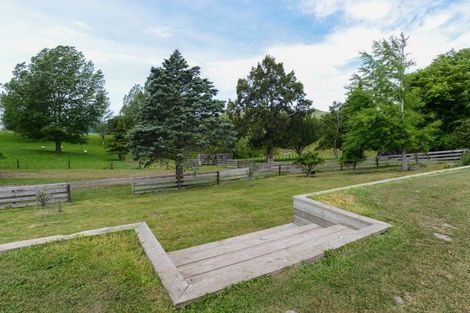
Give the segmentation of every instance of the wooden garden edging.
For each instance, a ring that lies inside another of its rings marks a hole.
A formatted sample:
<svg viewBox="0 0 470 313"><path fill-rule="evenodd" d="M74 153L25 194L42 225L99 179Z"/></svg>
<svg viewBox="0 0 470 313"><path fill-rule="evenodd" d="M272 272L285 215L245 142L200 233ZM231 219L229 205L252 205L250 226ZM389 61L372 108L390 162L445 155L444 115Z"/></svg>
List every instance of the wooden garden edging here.
<svg viewBox="0 0 470 313"><path fill-rule="evenodd" d="M37 206L37 195L39 191L43 191L49 194L49 203L66 202L71 202L70 184L66 183L57 183L55 184L34 185L22 186L18 186L0 187L0 209L5 208L9 208L33 206Z"/></svg>

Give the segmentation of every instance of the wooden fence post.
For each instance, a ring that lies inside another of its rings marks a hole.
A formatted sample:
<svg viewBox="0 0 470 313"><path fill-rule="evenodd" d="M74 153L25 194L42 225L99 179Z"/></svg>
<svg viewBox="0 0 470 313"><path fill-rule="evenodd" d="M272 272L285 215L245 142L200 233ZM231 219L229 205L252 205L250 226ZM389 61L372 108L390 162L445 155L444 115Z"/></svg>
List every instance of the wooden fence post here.
<svg viewBox="0 0 470 313"><path fill-rule="evenodd" d="M281 176L281 166L279 163L278 170L278 175Z"/></svg>
<svg viewBox="0 0 470 313"><path fill-rule="evenodd" d="M134 195L135 194L134 187L134 177L131 177L131 194Z"/></svg>
<svg viewBox="0 0 470 313"><path fill-rule="evenodd" d="M220 183L220 171L217 171L216 176L216 180L218 186Z"/></svg>
<svg viewBox="0 0 470 313"><path fill-rule="evenodd" d="M68 202L71 202L72 198L71 200L71 188L70 183L67 183L67 196Z"/></svg>

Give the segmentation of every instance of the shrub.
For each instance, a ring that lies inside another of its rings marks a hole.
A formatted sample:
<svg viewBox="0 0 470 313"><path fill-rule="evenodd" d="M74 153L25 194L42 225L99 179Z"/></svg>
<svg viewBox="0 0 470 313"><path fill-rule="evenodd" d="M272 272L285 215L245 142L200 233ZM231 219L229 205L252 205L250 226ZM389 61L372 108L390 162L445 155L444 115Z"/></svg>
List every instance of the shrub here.
<svg viewBox="0 0 470 313"><path fill-rule="evenodd" d="M307 151L309 152L305 152L298 156L294 163L295 164L302 166L303 170L307 177L311 176L311 175L314 170L316 166L324 162L324 159L319 156L318 152Z"/></svg>
<svg viewBox="0 0 470 313"><path fill-rule="evenodd" d="M50 194L45 190L41 189L37 191L36 198L38 205L39 205L43 215L44 221L44 226L47 226L47 213L46 208L51 198Z"/></svg>
<svg viewBox="0 0 470 313"><path fill-rule="evenodd" d="M250 179L254 177L255 173L259 170L259 166L255 163L257 162L253 162L248 165L247 174Z"/></svg>
<svg viewBox="0 0 470 313"><path fill-rule="evenodd" d="M467 153L463 155L462 160L462 164L463 166L470 165L470 152L467 152Z"/></svg>
<svg viewBox="0 0 470 313"><path fill-rule="evenodd" d="M345 149L342 154L340 160L342 163L353 167L353 170L355 170L357 166L357 164L366 160L366 156L363 149Z"/></svg>

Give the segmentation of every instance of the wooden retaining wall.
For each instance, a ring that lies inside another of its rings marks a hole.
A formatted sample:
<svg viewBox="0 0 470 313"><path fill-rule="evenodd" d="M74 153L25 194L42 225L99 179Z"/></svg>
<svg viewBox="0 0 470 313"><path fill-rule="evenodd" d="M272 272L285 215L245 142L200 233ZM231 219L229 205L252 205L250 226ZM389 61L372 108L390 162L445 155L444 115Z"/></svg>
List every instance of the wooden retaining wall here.
<svg viewBox="0 0 470 313"><path fill-rule="evenodd" d="M33 206L37 206L37 195L39 191L44 191L48 193L50 197L49 201L50 203L63 202L71 202L70 185L67 183L57 183L55 184L21 186L0 187L0 209L5 208L9 208Z"/></svg>

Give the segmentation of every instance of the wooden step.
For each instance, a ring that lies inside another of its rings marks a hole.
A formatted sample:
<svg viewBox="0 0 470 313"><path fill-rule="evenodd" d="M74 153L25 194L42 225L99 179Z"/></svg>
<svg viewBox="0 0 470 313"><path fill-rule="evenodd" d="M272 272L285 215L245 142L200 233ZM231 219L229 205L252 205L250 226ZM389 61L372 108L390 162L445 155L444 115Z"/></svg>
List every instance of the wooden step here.
<svg viewBox="0 0 470 313"><path fill-rule="evenodd" d="M227 253L247 248L289 236L319 228L319 225L313 224L302 226L298 226L294 224L289 224L264 230L215 242L169 253L169 256L177 267L210 258Z"/></svg>
<svg viewBox="0 0 470 313"><path fill-rule="evenodd" d="M329 247L329 242L334 242L333 246L338 246L338 241L346 242L348 237L353 235L356 231L340 224L326 228L332 233L320 237L316 240L307 241L301 244L288 247L284 249L225 267L220 268L213 271L194 276L185 280L190 284L188 288L178 301L180 306L188 301L192 301L209 293L215 292L233 284L278 271L304 261L312 261L322 256L326 248Z"/></svg>
<svg viewBox="0 0 470 313"><path fill-rule="evenodd" d="M308 227L301 227L302 231L292 232L284 232L285 236L271 236L271 240L247 247L243 249L239 249L222 253L214 257L203 259L199 261L186 264L177 267L178 271L182 274L185 279L204 273L212 271L238 263L269 254L297 245L300 245L308 241L313 242L317 242L322 240L322 237L344 230L344 227L334 227L326 228Z"/></svg>

